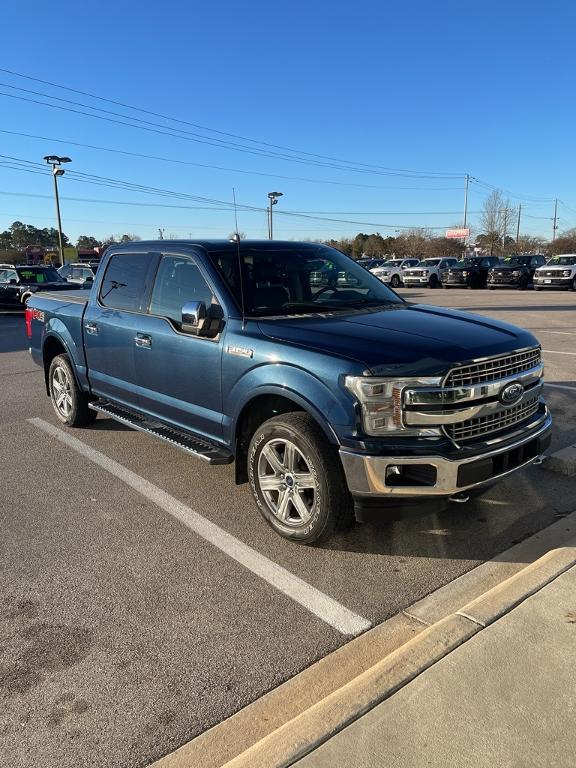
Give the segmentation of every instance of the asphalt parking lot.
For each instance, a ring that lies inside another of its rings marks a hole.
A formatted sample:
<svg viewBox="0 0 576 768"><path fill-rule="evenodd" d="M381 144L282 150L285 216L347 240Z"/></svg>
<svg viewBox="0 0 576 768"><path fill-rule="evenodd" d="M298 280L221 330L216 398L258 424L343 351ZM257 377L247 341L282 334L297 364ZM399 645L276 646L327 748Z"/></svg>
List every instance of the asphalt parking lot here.
<svg viewBox="0 0 576 768"><path fill-rule="evenodd" d="M144 766L230 715L349 640L353 630L376 624L576 508L573 480L535 466L511 477L481 498L440 513L395 522L358 526L320 547L302 547L278 538L260 517L245 486L235 487L232 466L209 467L162 443L101 417L87 430L66 430L58 424L44 390L42 372L29 360L22 316L0 314L0 465L2 474L0 520L0 755L13 767ZM576 293L400 289L409 300L466 309L530 328L543 345L547 383L546 395L555 418L552 451L576 442ZM248 545L261 574L230 555ZM227 549L209 542L207 532L230 545Z"/></svg>

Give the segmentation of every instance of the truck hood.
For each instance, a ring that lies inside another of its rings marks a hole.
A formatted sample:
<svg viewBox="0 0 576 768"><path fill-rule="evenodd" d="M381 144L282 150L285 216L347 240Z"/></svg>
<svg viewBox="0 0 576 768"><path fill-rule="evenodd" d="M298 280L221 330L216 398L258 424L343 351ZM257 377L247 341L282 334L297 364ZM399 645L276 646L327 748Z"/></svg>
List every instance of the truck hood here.
<svg viewBox="0 0 576 768"><path fill-rule="evenodd" d="M261 332L269 338L360 363L375 375L429 376L442 374L455 364L538 345L538 341L530 333L512 325L481 316L427 305L403 304L372 311L365 310L344 315L316 316L258 321Z"/></svg>
<svg viewBox="0 0 576 768"><path fill-rule="evenodd" d="M489 272L500 273L509 273L515 271L529 270L531 268L526 265L519 265L515 266L499 266L491 268Z"/></svg>

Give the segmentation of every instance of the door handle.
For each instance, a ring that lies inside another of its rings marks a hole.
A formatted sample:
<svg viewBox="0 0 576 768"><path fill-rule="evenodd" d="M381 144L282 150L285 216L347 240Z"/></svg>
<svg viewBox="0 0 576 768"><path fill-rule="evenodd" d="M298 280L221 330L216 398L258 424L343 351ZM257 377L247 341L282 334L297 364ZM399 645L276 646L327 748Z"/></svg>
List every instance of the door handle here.
<svg viewBox="0 0 576 768"><path fill-rule="evenodd" d="M137 346L143 348L151 348L152 344L152 337L146 334L138 333L134 339Z"/></svg>
<svg viewBox="0 0 576 768"><path fill-rule="evenodd" d="M85 327L86 332L91 335L98 335L99 331L99 327L96 323L90 322L86 322L84 327Z"/></svg>

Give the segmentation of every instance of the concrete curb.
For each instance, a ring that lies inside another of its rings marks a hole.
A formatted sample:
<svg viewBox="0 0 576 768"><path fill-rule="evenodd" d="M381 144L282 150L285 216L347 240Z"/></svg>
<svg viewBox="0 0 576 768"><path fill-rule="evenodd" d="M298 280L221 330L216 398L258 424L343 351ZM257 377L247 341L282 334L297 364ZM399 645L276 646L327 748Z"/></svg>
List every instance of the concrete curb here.
<svg viewBox="0 0 576 768"><path fill-rule="evenodd" d="M228 768L278 768L291 765L393 694L435 663L576 564L576 547L562 547L550 551L518 572L462 605L429 626L409 616L400 614L356 639L229 719L153 764L153 768L188 768L224 766ZM362 669L362 660L358 660L358 673L339 671L339 662L350 665L356 647L365 664L374 638L381 654L368 668ZM341 679L340 685L326 684L324 697L319 690L312 697L310 706L305 707L306 696L310 696L306 681L321 686L320 668ZM301 697L300 706L288 706L281 690ZM284 710L284 719L278 718L274 705L276 701ZM277 723L277 727L261 722L264 713ZM237 741L240 724L244 743ZM561 534L555 523L556 541ZM223 746L222 737L229 742Z"/></svg>
<svg viewBox="0 0 576 768"><path fill-rule="evenodd" d="M479 598L464 606L456 613L434 624L390 654L364 673L227 763L225 768L284 768L309 753L381 702L388 698L413 679L474 635L515 607L576 564L576 548L566 547L552 551Z"/></svg>

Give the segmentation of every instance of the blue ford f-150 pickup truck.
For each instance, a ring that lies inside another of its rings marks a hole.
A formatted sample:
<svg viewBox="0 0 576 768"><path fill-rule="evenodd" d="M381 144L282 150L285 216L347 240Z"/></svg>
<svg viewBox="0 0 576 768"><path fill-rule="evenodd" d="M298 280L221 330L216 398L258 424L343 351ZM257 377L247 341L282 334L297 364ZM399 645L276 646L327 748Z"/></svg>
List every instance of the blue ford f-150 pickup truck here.
<svg viewBox="0 0 576 768"><path fill-rule="evenodd" d="M407 302L341 252L318 244L269 241L154 241L113 245L106 253L90 293L42 293L31 298L25 315L32 357L44 370L47 389L59 419L69 427L88 425L99 412L154 435L213 464L236 461L236 482L248 482L262 515L280 535L302 542L318 541L355 516L361 520L397 507L440 505L450 498L462 499L535 460L550 443L551 419L542 397L543 369L538 341L526 330L475 315ZM351 286L341 286L337 278L342 271L352 276ZM328 277L320 286L311 276L320 272Z"/></svg>

